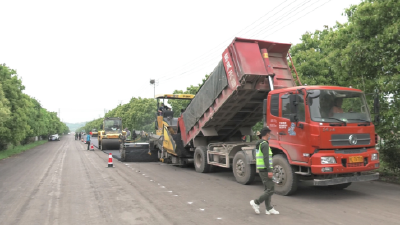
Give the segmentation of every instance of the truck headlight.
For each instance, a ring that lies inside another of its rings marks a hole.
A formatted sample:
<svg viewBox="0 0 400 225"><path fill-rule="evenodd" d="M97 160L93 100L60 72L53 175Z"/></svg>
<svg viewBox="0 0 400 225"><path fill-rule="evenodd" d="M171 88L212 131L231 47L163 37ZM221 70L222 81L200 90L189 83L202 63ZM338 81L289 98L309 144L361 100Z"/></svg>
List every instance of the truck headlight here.
<svg viewBox="0 0 400 225"><path fill-rule="evenodd" d="M378 153L375 153L371 155L371 161L376 160L378 160Z"/></svg>
<svg viewBox="0 0 400 225"><path fill-rule="evenodd" d="M321 164L336 164L336 161L334 157L321 157Z"/></svg>

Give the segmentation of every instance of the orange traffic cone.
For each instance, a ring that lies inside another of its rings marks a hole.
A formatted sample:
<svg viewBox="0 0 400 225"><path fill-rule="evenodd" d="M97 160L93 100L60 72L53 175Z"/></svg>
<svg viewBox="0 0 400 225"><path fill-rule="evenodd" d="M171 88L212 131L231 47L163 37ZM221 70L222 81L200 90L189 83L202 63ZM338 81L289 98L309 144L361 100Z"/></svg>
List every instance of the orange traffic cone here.
<svg viewBox="0 0 400 225"><path fill-rule="evenodd" d="M115 167L113 166L112 153L109 153L108 167Z"/></svg>
<svg viewBox="0 0 400 225"><path fill-rule="evenodd" d="M91 151L94 151L94 147L92 142L90 147Z"/></svg>

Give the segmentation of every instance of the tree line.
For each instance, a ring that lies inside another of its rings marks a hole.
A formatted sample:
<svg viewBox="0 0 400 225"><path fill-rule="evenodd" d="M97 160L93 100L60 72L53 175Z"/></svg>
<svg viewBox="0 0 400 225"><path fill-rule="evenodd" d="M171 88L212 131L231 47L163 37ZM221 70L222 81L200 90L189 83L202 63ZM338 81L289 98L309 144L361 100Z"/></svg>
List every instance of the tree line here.
<svg viewBox="0 0 400 225"><path fill-rule="evenodd" d="M128 128L130 130L142 130L148 132L154 131L154 122L156 117L157 107L156 100L147 98L138 98L132 97L129 103L125 104L121 104L106 113L104 117L118 117L122 118L122 123L124 128ZM86 125L76 130L76 132L80 132L84 130L87 134L93 129L101 130L99 129L103 123L103 118L99 118L86 123Z"/></svg>
<svg viewBox="0 0 400 225"><path fill-rule="evenodd" d="M25 86L22 84L22 80L18 77L16 71L8 67L4 64L0 64L0 150L6 149L9 144L16 145L28 143L30 139L36 136L41 136L47 139L48 135L57 133L60 134L67 133L69 129L65 124L61 122L57 116L56 112L50 112L43 108L38 100L24 93Z"/></svg>

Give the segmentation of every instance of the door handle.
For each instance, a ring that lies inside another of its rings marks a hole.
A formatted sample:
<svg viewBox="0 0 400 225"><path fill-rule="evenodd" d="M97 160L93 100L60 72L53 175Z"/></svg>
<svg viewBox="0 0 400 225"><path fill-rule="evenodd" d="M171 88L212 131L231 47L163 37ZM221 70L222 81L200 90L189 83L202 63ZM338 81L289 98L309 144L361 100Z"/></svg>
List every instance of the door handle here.
<svg viewBox="0 0 400 225"><path fill-rule="evenodd" d="M286 135L286 133L284 132L279 132L279 135Z"/></svg>

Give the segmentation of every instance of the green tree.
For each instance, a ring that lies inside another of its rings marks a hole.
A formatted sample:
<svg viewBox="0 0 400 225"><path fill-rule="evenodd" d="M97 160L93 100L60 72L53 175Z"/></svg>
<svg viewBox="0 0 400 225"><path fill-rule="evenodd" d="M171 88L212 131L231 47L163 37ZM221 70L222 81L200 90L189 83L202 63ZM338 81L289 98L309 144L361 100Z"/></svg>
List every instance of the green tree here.
<svg viewBox="0 0 400 225"><path fill-rule="evenodd" d="M120 104L115 108L106 113L105 117L119 117L122 119L123 127L132 130L142 130L148 132L154 131L154 122L156 118L157 107L155 99L139 98L132 98L129 103L125 104ZM79 132L84 129L87 133L93 129L99 129L103 121L103 117L95 120L87 122L85 126L78 129L77 131Z"/></svg>
<svg viewBox="0 0 400 225"><path fill-rule="evenodd" d="M5 122L10 118L10 111L9 102L5 96L5 95L3 91L2 85L0 82L0 137L1 137L5 136L5 132L9 131L8 130L5 126ZM0 148L1 150L1 146Z"/></svg>
<svg viewBox="0 0 400 225"><path fill-rule="evenodd" d="M385 147L381 149L381 155L391 168L399 168L399 162L391 159L400 159L399 144L393 133L399 131L400 120L399 115L400 106L399 95L400 75L399 71L400 67L400 0L366 0L358 5L352 6L344 12L350 22L343 24L338 24L333 28L306 34L302 36L302 43L296 45L291 48L291 52L296 68L304 83L310 84L348 86L360 89L367 93L367 98L371 109L373 96L378 93L381 99L381 113L382 119L380 124L377 128L377 132L385 141ZM393 95L392 101L388 101L388 96Z"/></svg>
<svg viewBox="0 0 400 225"><path fill-rule="evenodd" d="M4 63L0 67L0 150L5 149L9 143L14 145L25 144L34 136L42 136L46 138L50 134L57 133L62 134L68 132L68 127L58 119L55 113L51 113L41 107L39 102L35 99L23 93L24 87L20 78L18 78L16 71L7 67Z"/></svg>
<svg viewBox="0 0 400 225"><path fill-rule="evenodd" d="M0 148L4 148L9 143L17 144L26 137L27 132L30 128L28 124L27 109L30 105L29 99L21 92L26 88L22 85L22 81L16 76L16 71L9 68L3 64L4 65L0 65L0 82L2 85L4 96L9 102L10 111L10 115L4 122L3 131L0 138Z"/></svg>

